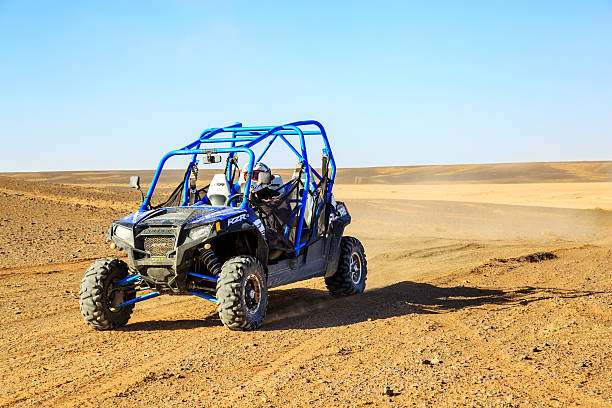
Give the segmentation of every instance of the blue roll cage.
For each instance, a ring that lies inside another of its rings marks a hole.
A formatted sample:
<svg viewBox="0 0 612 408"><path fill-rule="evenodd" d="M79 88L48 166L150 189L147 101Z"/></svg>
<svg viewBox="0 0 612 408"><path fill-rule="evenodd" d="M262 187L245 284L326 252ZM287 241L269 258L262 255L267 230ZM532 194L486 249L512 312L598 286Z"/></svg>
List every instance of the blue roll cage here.
<svg viewBox="0 0 612 408"><path fill-rule="evenodd" d="M245 127L240 123L221 128L211 128L203 131L197 140L180 149L168 152L160 161L150 186L139 211L148 211L150 207L150 202L164 165L170 157L180 155L192 155L183 184L183 198L181 206L187 206L188 200L189 176L193 167L198 161L198 155L225 153L229 154L228 159L239 152L249 155L249 174L253 171L254 164L262 159L274 142L279 139L293 152L304 166L305 172L305 186L315 186L315 182L311 178L312 172L319 180L323 179L309 163L307 154L305 136L320 135L323 141L322 155L328 155L330 168L328 193L327 200L330 197L336 172L335 162L324 127L317 120L305 120L278 126L267 126ZM306 243L300 244L301 235L304 219L309 188L304 188L299 206L299 214L295 246L297 255ZM251 187L251 177L248 177L242 202L239 208L246 209L248 205L248 198ZM267 145L257 158L251 148L267 140ZM234 165L231 160L225 171L226 182L230 183ZM299 136L300 144L299 152L285 136ZM203 148L210 144L230 144L225 147ZM305 130L300 127L314 126L319 130Z"/></svg>

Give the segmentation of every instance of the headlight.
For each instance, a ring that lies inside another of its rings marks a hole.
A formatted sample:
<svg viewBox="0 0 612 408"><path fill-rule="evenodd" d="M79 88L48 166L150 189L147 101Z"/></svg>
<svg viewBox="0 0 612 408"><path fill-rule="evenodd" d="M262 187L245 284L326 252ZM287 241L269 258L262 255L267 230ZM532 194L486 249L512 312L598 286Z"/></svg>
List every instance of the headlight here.
<svg viewBox="0 0 612 408"><path fill-rule="evenodd" d="M208 224L203 226L194 228L190 231L188 236L193 240L197 240L202 238L208 236L211 230L213 225L212 224Z"/></svg>
<svg viewBox="0 0 612 408"><path fill-rule="evenodd" d="M120 225L117 225L115 228L114 235L123 240L129 242L132 240L132 233L131 229Z"/></svg>

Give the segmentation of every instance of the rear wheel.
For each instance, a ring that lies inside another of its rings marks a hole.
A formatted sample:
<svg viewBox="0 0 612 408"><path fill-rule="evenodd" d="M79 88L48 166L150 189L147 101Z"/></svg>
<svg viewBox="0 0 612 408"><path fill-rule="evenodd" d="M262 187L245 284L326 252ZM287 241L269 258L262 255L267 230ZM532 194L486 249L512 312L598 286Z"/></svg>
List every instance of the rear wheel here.
<svg viewBox="0 0 612 408"><path fill-rule="evenodd" d="M341 238L338 268L334 275L325 278L326 285L331 294L336 297L349 296L354 294L361 293L365 290L365 284L367 276L367 263L364 248L357 238L346 236Z"/></svg>
<svg viewBox="0 0 612 408"><path fill-rule="evenodd" d="M117 288L116 283L128 276L128 267L124 261L114 258L104 258L95 261L85 273L80 290L80 309L86 323L92 328L99 330L106 330L124 326L128 321L135 305L118 306L125 301L135 298L136 292L134 288Z"/></svg>
<svg viewBox="0 0 612 408"><path fill-rule="evenodd" d="M267 286L263 268L256 258L249 256L237 256L230 259L223 264L219 278L217 282L216 295L218 302L218 311L222 323L231 330L255 330L263 323L267 306Z"/></svg>

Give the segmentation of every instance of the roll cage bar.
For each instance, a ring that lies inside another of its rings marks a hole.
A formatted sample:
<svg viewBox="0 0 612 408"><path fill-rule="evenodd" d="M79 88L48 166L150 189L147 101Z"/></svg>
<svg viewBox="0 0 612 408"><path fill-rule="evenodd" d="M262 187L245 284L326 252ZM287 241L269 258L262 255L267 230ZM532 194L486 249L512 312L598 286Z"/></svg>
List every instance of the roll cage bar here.
<svg viewBox="0 0 612 408"><path fill-rule="evenodd" d="M180 155L192 155L183 184L183 198L181 206L187 206L188 200L189 176L193 167L197 162L198 155L227 153L229 164L226 168L225 174L226 182L230 182L234 164L230 159L236 154L243 153L249 155L249 174L253 171L254 164L262 159L274 142L279 139L294 153L305 169L305 187L315 183L311 179L311 173L320 180L323 179L309 163L307 154L305 136L313 136L320 135L324 146L322 153L328 156L330 169L328 195L328 200L331 193L336 172L336 166L325 129L320 122L312 120L294 122L278 126L265 126L243 127L241 123L236 123L230 126L221 128L211 128L203 131L197 140L180 149L170 151L163 156L158 165L150 186L139 211L146 211L150 209L150 202L164 165L170 157ZM306 202L309 188L304 188L300 204L296 249L299 254L301 230L303 226ZM246 181L245 193L240 208L246 210L251 187L251 176ZM251 147L267 141L266 145L257 158ZM296 149L286 136L299 136L300 150ZM303 130L304 126L314 126L319 130ZM225 147L212 147L216 144L230 144Z"/></svg>

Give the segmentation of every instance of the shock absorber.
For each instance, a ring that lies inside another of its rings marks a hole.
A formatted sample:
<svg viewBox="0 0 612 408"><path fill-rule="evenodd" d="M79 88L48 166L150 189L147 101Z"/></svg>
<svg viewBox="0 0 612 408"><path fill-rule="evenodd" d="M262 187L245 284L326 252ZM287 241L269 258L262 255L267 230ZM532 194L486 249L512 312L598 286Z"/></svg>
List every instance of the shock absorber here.
<svg viewBox="0 0 612 408"><path fill-rule="evenodd" d="M200 252L199 259L201 263L205 266L209 274L213 276L218 276L221 270L221 266L218 259L214 253L212 249L205 249Z"/></svg>

